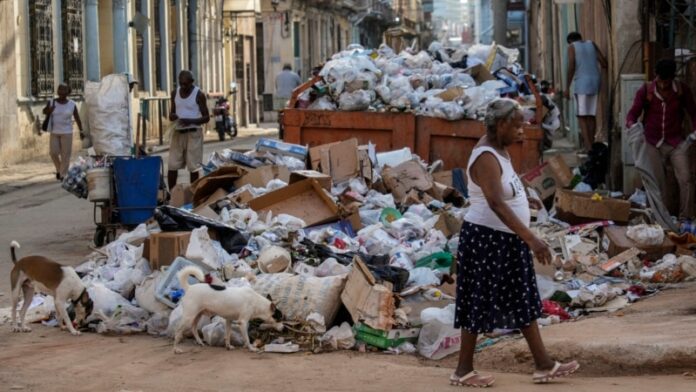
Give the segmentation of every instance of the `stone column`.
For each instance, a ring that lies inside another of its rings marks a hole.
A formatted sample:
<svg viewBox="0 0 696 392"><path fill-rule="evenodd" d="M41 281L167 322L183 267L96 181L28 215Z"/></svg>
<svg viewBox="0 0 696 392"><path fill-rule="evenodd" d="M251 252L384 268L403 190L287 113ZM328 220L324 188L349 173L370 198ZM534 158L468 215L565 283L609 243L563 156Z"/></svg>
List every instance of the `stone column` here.
<svg viewBox="0 0 696 392"><path fill-rule="evenodd" d="M98 4L98 0L87 0L85 6L85 37L86 43L85 47L86 53L86 62L87 80L92 81L100 81L100 63L99 40L99 25Z"/></svg>
<svg viewBox="0 0 696 392"><path fill-rule="evenodd" d="M127 33L128 25L126 9L127 1L125 0L112 0L113 38L114 73L124 73L128 72L128 54L127 47L128 35Z"/></svg>

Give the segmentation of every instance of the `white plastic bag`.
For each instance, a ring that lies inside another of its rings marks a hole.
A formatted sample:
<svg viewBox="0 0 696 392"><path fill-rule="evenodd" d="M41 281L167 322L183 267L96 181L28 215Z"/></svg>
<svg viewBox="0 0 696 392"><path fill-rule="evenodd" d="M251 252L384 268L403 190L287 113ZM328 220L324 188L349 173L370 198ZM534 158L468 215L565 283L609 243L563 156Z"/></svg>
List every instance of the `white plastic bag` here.
<svg viewBox="0 0 696 392"><path fill-rule="evenodd" d="M339 104L339 109L343 111L363 111L369 109L370 103L374 100L375 96L374 91L362 90L357 90L353 92L346 92L340 95L338 100Z"/></svg>
<svg viewBox="0 0 696 392"><path fill-rule="evenodd" d="M626 232L626 236L640 245L647 246L654 246L661 245L664 240L664 230L660 225L656 225L638 224L640 225L630 226Z"/></svg>
<svg viewBox="0 0 696 392"><path fill-rule="evenodd" d="M454 323L455 307L453 303L444 308L427 308L422 311L420 316L422 324L417 346L419 354L427 358L438 360L447 356L460 350L461 338L461 331L453 327Z"/></svg>
<svg viewBox="0 0 696 392"><path fill-rule="evenodd" d="M419 268L414 268L409 271L409 277L408 281L407 286L420 286L418 287L427 286L439 286L441 282L440 278L437 275L434 270L426 267L417 267Z"/></svg>
<svg viewBox="0 0 696 392"><path fill-rule="evenodd" d="M232 257L222 248L218 242L211 240L208 234L208 229L205 225L192 231L188 247L186 253L186 258L193 260L202 262L215 270L219 268L223 265L233 261Z"/></svg>
<svg viewBox="0 0 696 392"><path fill-rule="evenodd" d="M336 325L323 335L320 340L322 343L331 347L335 350L339 349L348 350L352 348L355 344L355 340L352 328L350 326L347 322L343 322L340 327Z"/></svg>
<svg viewBox="0 0 696 392"><path fill-rule="evenodd" d="M103 155L122 156L130 154L131 138L129 112L129 86L126 74L113 74L105 76L100 82L86 81L84 93L88 116L82 120L89 123L90 134L96 154Z"/></svg>

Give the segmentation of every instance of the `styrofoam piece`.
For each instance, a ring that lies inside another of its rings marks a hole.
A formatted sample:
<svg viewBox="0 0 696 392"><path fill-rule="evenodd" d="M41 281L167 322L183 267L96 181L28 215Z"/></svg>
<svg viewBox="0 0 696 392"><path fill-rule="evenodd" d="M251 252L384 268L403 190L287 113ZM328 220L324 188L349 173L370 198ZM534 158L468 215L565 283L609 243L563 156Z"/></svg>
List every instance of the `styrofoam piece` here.
<svg viewBox="0 0 696 392"><path fill-rule="evenodd" d="M196 266L202 269L204 273L211 271L211 268L205 264L201 262L189 260L182 257L178 257L174 261L167 269L159 281L156 288L155 295L156 299L165 304L171 308L175 308L177 304L173 302L165 295L172 289L178 289L180 288L177 276L178 272L185 267L190 266ZM189 284L201 283L189 276Z"/></svg>

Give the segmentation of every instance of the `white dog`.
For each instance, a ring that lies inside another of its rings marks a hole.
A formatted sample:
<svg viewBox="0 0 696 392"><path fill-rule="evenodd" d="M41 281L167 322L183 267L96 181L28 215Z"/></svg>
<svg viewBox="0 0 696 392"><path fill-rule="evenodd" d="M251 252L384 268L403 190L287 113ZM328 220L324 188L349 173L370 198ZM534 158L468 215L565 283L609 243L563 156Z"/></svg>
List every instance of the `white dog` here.
<svg viewBox="0 0 696 392"><path fill-rule="evenodd" d="M207 281L205 276L199 268L190 266L182 269L178 274L179 283L185 294L181 300L182 312L182 317L176 329L174 340L174 353L181 353L178 344L181 340L186 329L190 328L198 344L204 345L198 333L197 327L200 317L205 314L215 314L225 319L225 344L227 349L233 349L230 340L232 320L239 324L244 341L249 350L255 352L259 350L250 343L248 332L248 324L250 320L260 319L272 325L276 330L282 330L283 326L280 322L282 315L276 308L269 298L265 298L249 287L227 287L206 283L188 284L188 278L193 277L202 282Z"/></svg>
<svg viewBox="0 0 696 392"><path fill-rule="evenodd" d="M27 256L17 261L15 249L20 247L16 241L11 242L11 255L14 266L11 272L12 320L12 327L14 332L30 332L31 330L24 322L27 310L32 301L35 289L54 297L58 322L62 330L66 328L74 335L81 334L73 325L66 310L67 301L71 301L74 307L76 317L75 322L78 326L83 325L87 317L92 313L93 303L83 283L73 268L61 265L51 260L41 256ZM20 314L20 322L16 324L16 309L21 294L23 294L23 304Z"/></svg>

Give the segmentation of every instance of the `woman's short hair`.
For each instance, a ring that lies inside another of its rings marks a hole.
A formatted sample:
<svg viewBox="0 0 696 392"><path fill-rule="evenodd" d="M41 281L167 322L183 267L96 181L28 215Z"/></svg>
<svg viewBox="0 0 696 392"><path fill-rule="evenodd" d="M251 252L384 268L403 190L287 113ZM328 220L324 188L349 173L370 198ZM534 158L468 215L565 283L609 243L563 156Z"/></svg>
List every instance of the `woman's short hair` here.
<svg viewBox="0 0 696 392"><path fill-rule="evenodd" d="M489 103L484 120L487 132L491 133L495 133L495 129L499 121L510 119L514 114L516 112L522 110L518 102L514 100L506 98L499 98Z"/></svg>

